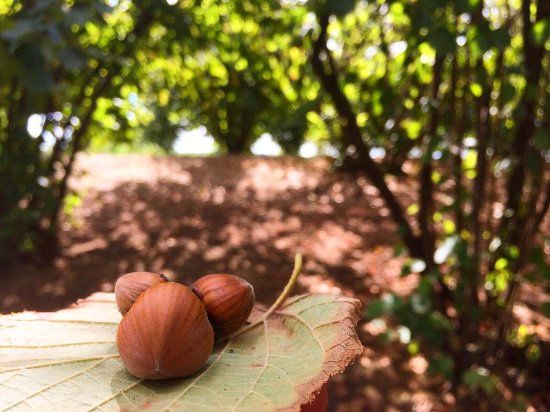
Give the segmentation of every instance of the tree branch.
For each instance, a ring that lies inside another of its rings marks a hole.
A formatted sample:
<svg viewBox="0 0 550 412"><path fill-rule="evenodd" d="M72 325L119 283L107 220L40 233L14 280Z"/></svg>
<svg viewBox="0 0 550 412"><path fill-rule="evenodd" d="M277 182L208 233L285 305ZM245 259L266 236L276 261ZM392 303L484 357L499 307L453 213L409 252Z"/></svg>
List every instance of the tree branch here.
<svg viewBox="0 0 550 412"><path fill-rule="evenodd" d="M526 86L519 106L522 114L516 128L515 136L512 146L512 154L517 158L509 178L506 190L508 197L505 209L510 212L502 221L501 230L505 230L505 237L509 240L517 239L521 229L517 219L513 219L519 212L518 208L522 197L526 176L527 156L529 152L529 142L535 131L534 119L536 118L537 91L542 69L542 59L544 52L544 45L539 46L534 43L532 37L532 23L530 17L531 1L523 0L521 4L521 12L523 23L522 33L523 37L523 52L525 68ZM543 0L537 0L537 22L550 15L550 2Z"/></svg>
<svg viewBox="0 0 550 412"><path fill-rule="evenodd" d="M73 112L79 108L82 104L86 96L86 89L92 80L97 77L99 73L100 68L99 66L90 72L85 78L80 89L80 93L78 95L76 99L71 105L71 111ZM62 145L64 141L63 137L57 139L53 147L51 156L48 163L47 170L50 174L54 172L55 164L59 161L61 157ZM72 113L67 116L67 121L65 121L64 128L68 125L69 119L74 113Z"/></svg>
<svg viewBox="0 0 550 412"><path fill-rule="evenodd" d="M457 120L458 116L457 99L456 92L458 80L458 57L456 51L454 51L451 72L450 101L449 107L450 115L450 125L451 145L453 145L455 150L452 154L452 171L454 178L454 210L457 232L460 233L464 227L462 207L462 162L461 158L462 142L462 134ZM464 104L461 109L464 110Z"/></svg>
<svg viewBox="0 0 550 412"><path fill-rule="evenodd" d="M423 163L420 175L419 202L420 207L418 216L421 232L422 246L426 260L427 268L431 269L434 265L433 257L435 249L435 236L433 228L434 198L433 198L434 184L432 180L433 166L431 157L436 143L436 131L440 114L438 106L438 93L442 79L442 72L444 56L437 54L435 62L433 72L432 88L430 98L430 102L432 106L430 118L423 141L425 148L422 161Z"/></svg>
<svg viewBox="0 0 550 412"><path fill-rule="evenodd" d="M72 173L76 156L84 146L84 137L91 124L92 118L96 108L98 99L108 86L110 85L112 76L108 76L100 80L100 84L96 88L90 97L90 106L81 121L80 127L73 133L72 140L72 148L69 159L65 167L63 176L58 188L57 199L56 203L50 218L50 225L55 226L58 220L62 205L68 190L68 180Z"/></svg>
<svg viewBox="0 0 550 412"><path fill-rule="evenodd" d="M490 133L490 120L489 111L491 88L486 87L477 101L476 120L477 151L476 174L473 189L472 211L470 220L472 225L473 243L471 250L471 262L467 270L468 286L466 293L466 298L473 306L477 306L478 300L477 292L479 279L482 243L482 236L483 228L486 223L482 215L483 208L485 201L485 194L487 175L487 150ZM484 71L483 60L479 58L476 64L476 73L481 76ZM480 81L481 85L487 82Z"/></svg>

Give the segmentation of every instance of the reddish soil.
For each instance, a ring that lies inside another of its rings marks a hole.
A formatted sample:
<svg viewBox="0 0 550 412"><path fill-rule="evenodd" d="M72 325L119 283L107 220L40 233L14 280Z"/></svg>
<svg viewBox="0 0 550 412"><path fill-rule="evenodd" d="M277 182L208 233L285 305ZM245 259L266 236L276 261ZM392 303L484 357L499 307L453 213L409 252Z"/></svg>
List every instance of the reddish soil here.
<svg viewBox="0 0 550 412"><path fill-rule="evenodd" d="M333 172L328 162L322 159L229 157L221 158L157 158L138 155L82 155L78 161L78 170L70 185L82 198L81 204L64 217L61 233L62 252L51 265L42 267L23 264L1 275L0 309L3 313L24 310L56 310L96 291L112 291L115 279L123 272L144 270L162 273L185 284L206 273L227 272L242 276L254 285L258 301L270 304L282 289L291 271L294 253L301 252L305 255L304 269L296 292L337 293L358 297L364 304L386 292L408 293L417 282L414 276L400 277L401 260L393 257L393 247L398 241L388 211L365 179ZM342 411L448 410L454 402L446 387L425 374L426 362L422 357L410 358L400 344L382 345L377 337L385 325L365 321L359 324L358 331L366 349L358 361L329 385L329 410ZM397 191L404 205L410 203L408 193L413 192L405 181L391 181L390 186Z"/></svg>

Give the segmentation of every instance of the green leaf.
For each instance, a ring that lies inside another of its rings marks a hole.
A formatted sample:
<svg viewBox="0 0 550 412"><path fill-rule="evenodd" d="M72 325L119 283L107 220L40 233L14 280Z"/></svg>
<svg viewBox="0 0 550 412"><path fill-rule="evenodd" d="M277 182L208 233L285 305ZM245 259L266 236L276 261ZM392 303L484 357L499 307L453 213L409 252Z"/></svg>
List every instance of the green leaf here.
<svg viewBox="0 0 550 412"><path fill-rule="evenodd" d="M188 378L162 381L144 381L127 374L119 358L115 342L115 334L120 318L112 294L97 293L70 308L53 313L23 313L1 316L0 324L0 409L75 410L135 410L145 408L152 411L159 410L298 410L300 405L309 402L331 376L341 372L363 350L354 329L357 322L360 303L356 299L323 295L305 295L292 298L264 323L239 336L217 344L207 363L200 372ZM262 313L256 310L253 319Z"/></svg>
<svg viewBox="0 0 550 412"><path fill-rule="evenodd" d="M498 270L502 270L508 266L508 260L505 258L499 258L495 263L495 269Z"/></svg>
<svg viewBox="0 0 550 412"><path fill-rule="evenodd" d="M384 294L381 298L373 301L369 304L366 310L366 315L369 319L373 319L381 316L387 314L392 313L397 311L403 307L403 300L399 297L395 295L389 294Z"/></svg>
<svg viewBox="0 0 550 412"><path fill-rule="evenodd" d="M0 37L12 42L15 42L20 40L26 36L34 35L39 31L43 29L42 26L38 25L36 20L32 19L21 19L14 24L11 28L7 29L1 31Z"/></svg>
<svg viewBox="0 0 550 412"><path fill-rule="evenodd" d="M476 166L477 162L477 152L474 150L468 150L465 156L464 155L462 166L464 170L474 170Z"/></svg>
<svg viewBox="0 0 550 412"><path fill-rule="evenodd" d="M470 86L470 90L474 96L479 97L481 96L482 92L482 88L480 84L478 83L472 83Z"/></svg>
<svg viewBox="0 0 550 412"><path fill-rule="evenodd" d="M546 128L542 128L538 129L535 133L533 137L533 142L536 148L540 150L549 150L550 148L550 129Z"/></svg>
<svg viewBox="0 0 550 412"><path fill-rule="evenodd" d="M510 34L509 36L508 31L505 27L501 27L494 30L490 30L488 34L489 40L490 38L491 46L495 47L499 49L503 49L507 47L509 43L510 39Z"/></svg>
<svg viewBox="0 0 550 412"><path fill-rule="evenodd" d="M448 235L454 234L456 230L456 226L453 220L445 219L443 223L443 229L445 234Z"/></svg>
<svg viewBox="0 0 550 412"><path fill-rule="evenodd" d="M545 258L545 253L542 248L537 246L538 247L533 248L532 255L532 261L536 266L539 272L542 279L546 280L550 280L550 265L547 264Z"/></svg>
<svg viewBox="0 0 550 412"><path fill-rule="evenodd" d="M542 46L550 37L550 19L543 19L534 24L532 28L533 39L537 45Z"/></svg>
<svg viewBox="0 0 550 412"><path fill-rule="evenodd" d="M380 317L385 314L386 310L386 304L381 300L376 300L368 304L366 311L366 314L369 319L372 319Z"/></svg>
<svg viewBox="0 0 550 412"><path fill-rule="evenodd" d="M438 52L442 54L445 54L453 51L456 45L455 41L455 37L446 27L441 27L437 29L430 32L427 38L430 45Z"/></svg>
<svg viewBox="0 0 550 412"><path fill-rule="evenodd" d="M441 374L447 377L451 377L454 369L454 363L453 359L448 356L440 355L433 358L430 362L428 369L431 373L437 374Z"/></svg>
<svg viewBox="0 0 550 412"><path fill-rule="evenodd" d="M549 318L550 318L550 301L542 303L541 307L541 311L543 315Z"/></svg>
<svg viewBox="0 0 550 412"><path fill-rule="evenodd" d="M468 370L463 373L462 379L465 384L470 387L474 389L480 388L488 395L492 395L496 389L496 385L494 380L487 369L479 367L474 369Z"/></svg>
<svg viewBox="0 0 550 412"><path fill-rule="evenodd" d="M421 122L410 119L406 119L401 122L401 126L405 129L406 132L408 137L412 140L416 140L420 135L422 129L422 125Z"/></svg>
<svg viewBox="0 0 550 412"><path fill-rule="evenodd" d="M508 84L503 84L501 93L503 102L506 103L513 99L516 93L516 89L512 85Z"/></svg>

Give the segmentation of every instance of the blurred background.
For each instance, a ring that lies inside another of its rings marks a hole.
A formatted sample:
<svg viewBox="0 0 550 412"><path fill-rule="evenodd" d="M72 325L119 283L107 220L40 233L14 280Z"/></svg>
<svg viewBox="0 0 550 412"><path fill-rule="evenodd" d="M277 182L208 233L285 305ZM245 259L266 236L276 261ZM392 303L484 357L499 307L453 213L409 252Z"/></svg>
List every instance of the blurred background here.
<svg viewBox="0 0 550 412"><path fill-rule="evenodd" d="M253 283L260 303L270 304L286 282L295 252L303 252L307 261L296 292L344 294L362 299L364 311L358 330L366 351L347 371L330 382L330 411L550 410L550 252L550 123L550 2L542 0L254 0L0 0L0 311L57 310L96 291L112 291L117 275L137 269L164 273L172 279L187 283L208 272L233 272Z"/></svg>

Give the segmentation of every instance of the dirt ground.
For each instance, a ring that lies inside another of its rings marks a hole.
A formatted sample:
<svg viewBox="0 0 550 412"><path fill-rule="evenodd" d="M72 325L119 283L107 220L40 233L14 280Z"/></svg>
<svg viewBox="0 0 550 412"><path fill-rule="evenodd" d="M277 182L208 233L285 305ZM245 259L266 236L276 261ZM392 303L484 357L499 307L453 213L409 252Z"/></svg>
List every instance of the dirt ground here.
<svg viewBox="0 0 550 412"><path fill-rule="evenodd" d="M70 185L81 196L81 204L64 217L61 233L62 253L51 266L39 267L24 264L1 276L0 309L3 313L25 309L45 311L56 310L96 291L112 291L115 280L120 273L141 270L163 273L174 280L187 283L206 273L226 272L240 275L254 285L258 301L269 305L282 289L291 271L294 253L304 253L305 266L296 292L339 293L359 298L365 304L388 291L407 294L417 281L414 276L400 277L402 260L393 257L393 246L398 242L388 211L365 179L331 172L329 163L323 159L305 160L290 158L227 157L223 158L156 158L139 155L82 155L78 161L78 170ZM347 411L450 410L454 401L444 384L426 376L427 361L418 356L411 359L400 344L382 345L377 336L384 328L384 324L362 321L357 328L366 351L344 374L335 378L329 386L330 410ZM391 181L390 186L399 192L403 203L409 203L407 182Z"/></svg>

